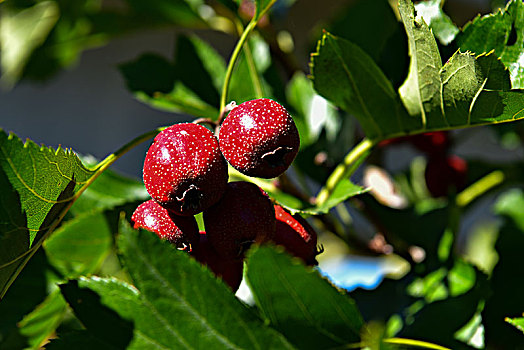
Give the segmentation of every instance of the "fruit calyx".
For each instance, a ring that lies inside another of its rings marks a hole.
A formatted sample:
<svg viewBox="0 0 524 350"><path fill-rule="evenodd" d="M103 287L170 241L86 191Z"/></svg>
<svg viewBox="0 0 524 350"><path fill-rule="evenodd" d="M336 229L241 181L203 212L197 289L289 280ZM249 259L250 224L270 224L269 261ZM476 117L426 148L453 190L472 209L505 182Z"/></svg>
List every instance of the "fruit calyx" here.
<svg viewBox="0 0 524 350"><path fill-rule="evenodd" d="M285 162L286 155L292 152L293 148L286 146L280 146L271 151L270 151L262 155L261 157L271 168L282 167L286 165L286 160Z"/></svg>
<svg viewBox="0 0 524 350"><path fill-rule="evenodd" d="M183 192L181 197L176 196L176 200L180 203L181 212L192 211L197 211L201 206L201 201L203 197L202 191L194 184L190 184L188 188Z"/></svg>

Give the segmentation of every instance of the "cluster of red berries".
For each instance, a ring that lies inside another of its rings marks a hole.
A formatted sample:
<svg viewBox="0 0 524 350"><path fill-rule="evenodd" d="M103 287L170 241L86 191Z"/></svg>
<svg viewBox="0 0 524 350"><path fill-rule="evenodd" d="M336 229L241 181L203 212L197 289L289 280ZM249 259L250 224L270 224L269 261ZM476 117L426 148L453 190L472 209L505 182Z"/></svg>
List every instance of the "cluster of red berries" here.
<svg viewBox="0 0 524 350"><path fill-rule="evenodd" d="M135 228L143 228L153 232L175 245L178 249L185 250L223 279L233 290L237 289L242 279L244 253L251 244L272 241L285 247L288 251L311 265L316 264L317 246L317 236L309 224L299 215L293 216L283 208L273 203L267 194L255 184L243 181L228 182L228 163L240 172L251 177L272 178L279 176L290 166L298 151L300 143L298 131L292 118L283 106L270 99L258 99L245 102L233 108L220 126L218 139L207 127L194 123L180 123L167 128L156 136L146 155L143 171L144 184L152 199L141 204L134 212L132 218ZM200 232L194 215L203 212L205 231Z"/></svg>

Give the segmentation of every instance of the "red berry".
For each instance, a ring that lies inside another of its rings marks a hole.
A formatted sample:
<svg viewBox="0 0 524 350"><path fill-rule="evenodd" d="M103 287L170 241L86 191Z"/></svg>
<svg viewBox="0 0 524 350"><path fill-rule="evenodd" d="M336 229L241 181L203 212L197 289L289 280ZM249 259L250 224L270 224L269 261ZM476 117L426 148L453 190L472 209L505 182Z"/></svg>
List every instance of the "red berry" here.
<svg viewBox="0 0 524 350"><path fill-rule="evenodd" d="M226 259L242 259L244 251L254 242L262 243L272 238L275 231L275 217L273 205L265 192L253 183L240 181L228 183L225 193L221 200L213 206L203 212L203 217L208 239L219 255Z"/></svg>
<svg viewBox="0 0 524 350"><path fill-rule="evenodd" d="M447 196L452 191L459 191L465 188L467 177L467 164L465 160L455 155L448 156L442 156L429 158L425 173L426 184L429 191L433 197L440 197Z"/></svg>
<svg viewBox="0 0 524 350"><path fill-rule="evenodd" d="M245 175L264 178L272 178L281 175L290 165L298 152L300 143L298 131L292 118L283 106L271 99L257 99L242 103L233 109L225 119L220 129L219 136L220 147L224 156L231 165Z"/></svg>
<svg viewBox="0 0 524 350"><path fill-rule="evenodd" d="M432 132L414 135L409 137L409 141L417 148L421 151L427 154L432 155L440 155L445 154L450 145L449 137L447 132L443 131L438 131L436 132Z"/></svg>
<svg viewBox="0 0 524 350"><path fill-rule="evenodd" d="M275 234L272 240L277 244L284 246L288 252L296 257L300 258L308 265L317 265L316 257L319 253L317 249L317 234L307 221L298 214L292 215L279 205L275 205L276 227Z"/></svg>
<svg viewBox="0 0 524 350"><path fill-rule="evenodd" d="M217 202L224 192L228 177L227 164L220 151L216 137L207 129L200 125L192 123L183 123L174 125L164 130L156 136L146 155L143 171L144 184L150 196L163 206L175 214L185 216L197 214Z"/></svg>
<svg viewBox="0 0 524 350"><path fill-rule="evenodd" d="M243 277L243 261L236 259L225 260L220 257L211 245L205 232L201 230L200 235L200 241L198 249L194 250L192 254L195 258L198 261L202 264L207 266L218 278L220 278L235 292L239 287Z"/></svg>
<svg viewBox="0 0 524 350"><path fill-rule="evenodd" d="M148 200L137 207L131 218L134 223L134 229L142 228L155 233L161 238L166 240L172 243L180 249L189 251L198 246L199 240L199 236L198 225L194 217L186 217L174 215L169 212L153 200Z"/></svg>

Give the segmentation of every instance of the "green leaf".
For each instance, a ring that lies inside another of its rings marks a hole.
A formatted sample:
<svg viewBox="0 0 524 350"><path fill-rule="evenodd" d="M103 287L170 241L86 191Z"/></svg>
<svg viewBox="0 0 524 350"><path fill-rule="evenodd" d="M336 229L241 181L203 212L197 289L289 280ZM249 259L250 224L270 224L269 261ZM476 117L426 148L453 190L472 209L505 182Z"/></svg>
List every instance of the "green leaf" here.
<svg viewBox="0 0 524 350"><path fill-rule="evenodd" d="M85 168L77 156L70 150L48 148L43 146L39 146L29 140L25 144L14 135L8 135L0 130L0 187L2 194L0 201L0 217L4 219L0 224L0 296L4 295L6 290L31 256L40 245L46 236L53 230L63 217L76 197L79 190L88 184L88 180L93 176L94 172Z"/></svg>
<svg viewBox="0 0 524 350"><path fill-rule="evenodd" d="M75 202L71 208L70 212L76 215L81 213L93 211L95 209L100 211L117 207L135 201L144 201L150 198L144 186L143 182L120 174L109 169L101 174L82 194Z"/></svg>
<svg viewBox="0 0 524 350"><path fill-rule="evenodd" d="M326 280L320 276L317 270L306 267L296 259L292 259L282 248L266 247L252 247L247 262L247 278L254 295L255 301L270 325L280 331L299 348L330 348L360 341L360 332L363 322L359 312L353 300L345 293L337 289Z"/></svg>
<svg viewBox="0 0 524 350"><path fill-rule="evenodd" d="M216 119L218 115L219 93L225 74L225 64L222 57L209 45L195 36L188 36L180 35L177 41L176 56L173 64L158 55L148 54L141 56L137 60L120 65L120 71L124 75L128 87L135 95L141 101L157 108L173 112L179 112L201 117Z"/></svg>
<svg viewBox="0 0 524 350"><path fill-rule="evenodd" d="M516 327L518 329L524 333L524 317L516 318L509 318L509 317L505 319L505 321Z"/></svg>
<svg viewBox="0 0 524 350"><path fill-rule="evenodd" d="M141 294L144 302L166 330L164 338L170 339L165 346L189 348L268 348L293 348L290 344L278 333L264 325L262 321L233 295L226 285L219 281L205 268L186 254L175 249L172 245L159 239L149 232L132 230L127 224L123 223L121 228L122 232L119 241L119 246L123 256L123 261Z"/></svg>
<svg viewBox="0 0 524 350"><path fill-rule="evenodd" d="M481 17L477 17L472 21L464 26L462 32L457 38L457 43L461 50L468 50L479 54L489 52L493 50L498 57L500 57L505 66L509 69L513 89L524 89L524 63L523 59L524 41L524 3L520 0L513 0L508 2L506 8L493 14L489 14Z"/></svg>
<svg viewBox="0 0 524 350"><path fill-rule="evenodd" d="M67 310L67 305L64 299L58 290L56 290L48 295L46 299L29 314L19 323L20 332L23 336L27 337L28 345L34 348L38 348L40 344L52 334L61 323Z"/></svg>
<svg viewBox="0 0 524 350"><path fill-rule="evenodd" d="M0 21L1 66L2 70L2 77L1 82L7 86L12 86L20 77L26 63L34 49L42 45L59 18L59 9L56 1L41 1L30 7L21 10L17 10L3 6Z"/></svg>
<svg viewBox="0 0 524 350"><path fill-rule="evenodd" d="M72 278L93 273L99 268L103 260L111 251L113 240L112 232L103 212L96 211L90 213L82 214L72 219L65 223L59 228L46 240L44 244L50 263L65 277Z"/></svg>
<svg viewBox="0 0 524 350"><path fill-rule="evenodd" d="M205 23L200 16L191 5L189 0L128 0L127 3L138 13L140 13L144 16L148 16L155 20L161 19L171 23L186 27L206 27Z"/></svg>
<svg viewBox="0 0 524 350"><path fill-rule="evenodd" d="M419 16L415 16L414 7L411 1L407 0L401 0L399 3L399 11L408 37L409 53L411 58L409 72L406 80L399 90L403 102L410 115L420 115L423 127L427 124L427 118L426 113L434 110L441 105L440 91L441 83L440 71L442 64L440 55L437 44L431 31L424 20Z"/></svg>
<svg viewBox="0 0 524 350"><path fill-rule="evenodd" d="M390 83L369 57L354 44L326 33L320 42L318 52L312 57L312 70L315 89L322 95L340 107L352 113L358 119L368 138L374 141L412 133L451 129L513 121L524 117L524 90L510 90L510 83L507 70L494 54L475 56L469 53L456 52L442 67L435 41L423 20L413 18L411 3L402 0L400 8L410 40L411 63L409 75L400 92L404 109Z"/></svg>
<svg viewBox="0 0 524 350"><path fill-rule="evenodd" d="M447 45L453 41L459 32L458 28L452 21L450 17L446 15L442 9L443 4L443 0L430 0L428 1L420 2L415 5L415 9L429 26L435 36L443 45Z"/></svg>
<svg viewBox="0 0 524 350"><path fill-rule="evenodd" d="M302 72L298 72L293 76L286 89L286 94L289 104L297 112L293 117L299 131L301 148L316 142L319 138L322 131L325 130L327 139L334 142L341 125L339 118L335 109L329 102L315 92L311 81Z"/></svg>
<svg viewBox="0 0 524 350"><path fill-rule="evenodd" d="M420 122L413 118L406 118L398 96L390 82L374 62L364 51L354 44L346 40L334 36L325 32L318 45L317 52L312 55L311 69L314 86L317 92L338 106L353 114L358 119L369 138L384 138L386 133L395 130L415 129L420 127ZM402 125L403 120L407 120L407 125Z"/></svg>
<svg viewBox="0 0 524 350"><path fill-rule="evenodd" d="M343 179L339 181L325 201L322 204L304 208L297 210L303 213L314 215L323 214L327 213L330 209L346 200L351 197L362 194L369 190L353 183L348 179Z"/></svg>
<svg viewBox="0 0 524 350"><path fill-rule="evenodd" d="M40 304L44 302L51 290L57 289L55 284L58 280L58 276L54 276L43 249L39 249L34 255L6 293L0 302L0 348L5 349L20 349L25 348L34 342L29 338L21 333L20 324L21 321L36 310Z"/></svg>
<svg viewBox="0 0 524 350"><path fill-rule="evenodd" d="M229 100L235 101L239 104L246 101L262 97L272 98L272 93L270 87L263 77L264 74L271 65L271 58L268 45L263 39L253 34L244 46L241 54L235 66L231 79L228 96Z"/></svg>

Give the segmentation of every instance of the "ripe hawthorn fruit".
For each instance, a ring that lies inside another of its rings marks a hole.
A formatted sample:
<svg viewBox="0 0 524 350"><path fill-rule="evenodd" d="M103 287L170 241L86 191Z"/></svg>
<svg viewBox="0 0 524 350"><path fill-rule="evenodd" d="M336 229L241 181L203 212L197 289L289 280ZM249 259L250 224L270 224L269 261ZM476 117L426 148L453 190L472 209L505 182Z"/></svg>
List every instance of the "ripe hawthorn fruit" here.
<svg viewBox="0 0 524 350"><path fill-rule="evenodd" d="M197 261L206 266L219 278L221 278L235 293L238 289L243 277L243 260L233 259L222 259L210 243L207 235L205 231L200 231L200 241L197 249L193 250L191 254Z"/></svg>
<svg viewBox="0 0 524 350"><path fill-rule="evenodd" d="M455 155L449 155L447 156L438 156L429 158L425 171L425 175L426 185L430 193L434 197L443 197L448 195L452 190L457 191L464 189L467 179L467 164L465 160Z"/></svg>
<svg viewBox="0 0 524 350"><path fill-rule="evenodd" d="M272 240L276 244L284 246L287 251L294 256L302 259L309 266L317 265L316 256L320 253L317 249L317 235L315 231L304 218L297 214L293 215L279 205L274 205L276 221L276 225L275 234Z"/></svg>
<svg viewBox="0 0 524 350"><path fill-rule="evenodd" d="M414 135L409 137L409 141L418 149L426 154L435 156L445 154L450 146L450 141L448 133L444 131L438 131L434 132L430 132L421 134Z"/></svg>
<svg viewBox="0 0 524 350"><path fill-rule="evenodd" d="M262 243L271 239L274 235L276 222L274 208L268 195L258 186L249 182L240 181L228 183L224 194L220 201L203 212L203 219L209 241L220 256L225 259L242 259L245 252L253 242Z"/></svg>
<svg viewBox="0 0 524 350"><path fill-rule="evenodd" d="M220 148L227 161L236 169L245 175L263 178L272 178L281 175L291 164L298 152L300 143L298 131L292 117L282 105L270 99L263 98L244 102L234 108L225 119L220 128L219 135Z"/></svg>
<svg viewBox="0 0 524 350"><path fill-rule="evenodd" d="M159 133L155 138L147 153L144 163L143 172L143 178L146 189L153 199L170 211L178 215L187 216L197 214L217 202L224 192L228 177L227 164L220 151L217 140L213 133L203 126L192 123L183 123L173 125Z"/></svg>
<svg viewBox="0 0 524 350"><path fill-rule="evenodd" d="M159 237L168 241L175 245L178 249L190 251L198 246L199 242L199 234L198 225L194 217L186 217L174 215L153 200L148 200L137 207L131 217L135 229L142 228L150 231L156 233Z"/></svg>

